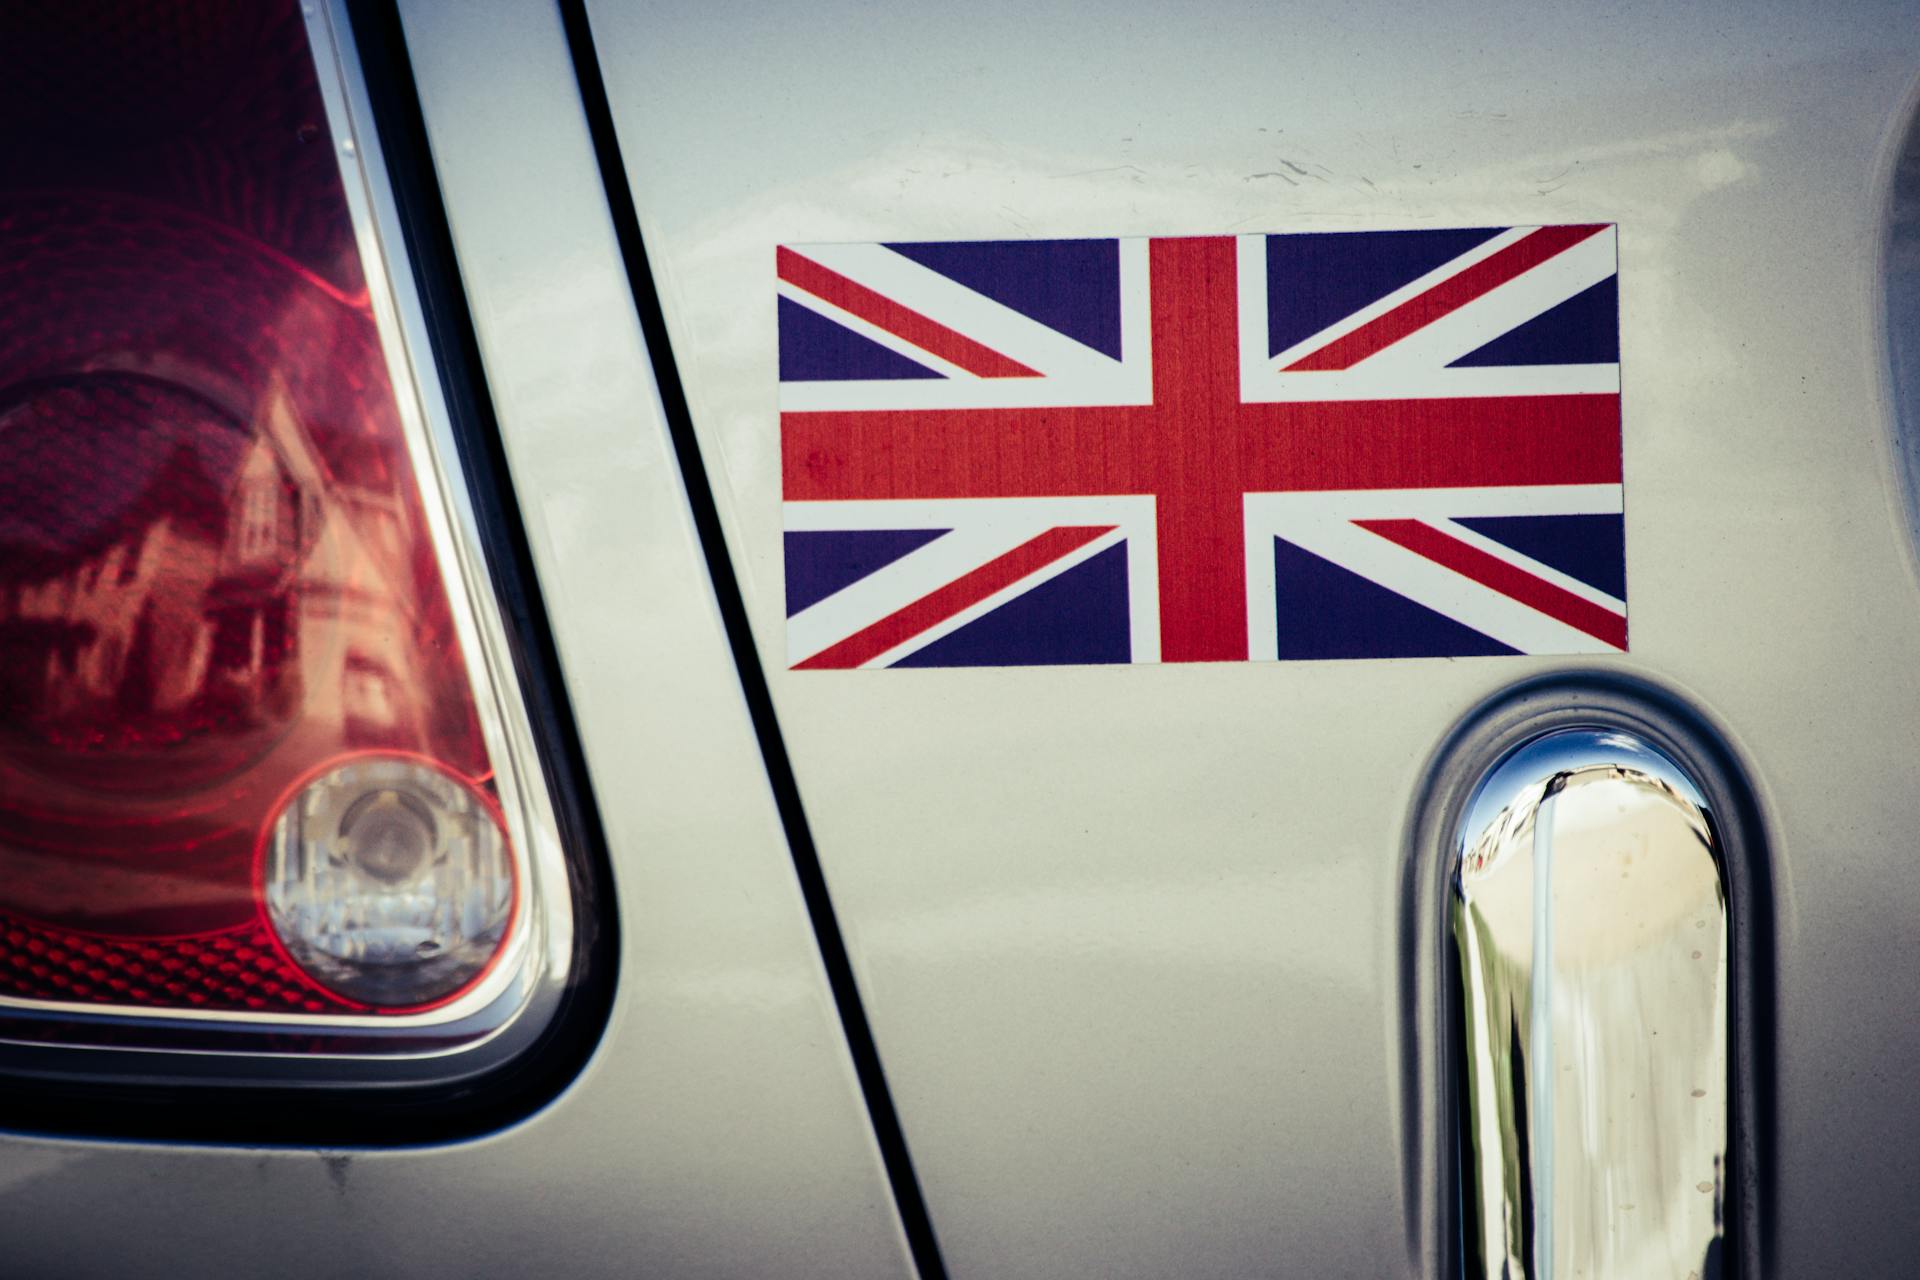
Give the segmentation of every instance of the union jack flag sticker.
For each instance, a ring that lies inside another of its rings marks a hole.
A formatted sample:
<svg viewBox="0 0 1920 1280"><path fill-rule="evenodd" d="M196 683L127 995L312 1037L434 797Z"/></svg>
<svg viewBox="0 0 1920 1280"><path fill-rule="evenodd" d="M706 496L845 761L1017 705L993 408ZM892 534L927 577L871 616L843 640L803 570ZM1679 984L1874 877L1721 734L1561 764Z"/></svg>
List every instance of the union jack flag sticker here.
<svg viewBox="0 0 1920 1280"><path fill-rule="evenodd" d="M1625 651L1627 638L1619 402L1616 230L1610 224L1222 237L781 246L776 253L789 658L798 669L1378 658Z"/></svg>

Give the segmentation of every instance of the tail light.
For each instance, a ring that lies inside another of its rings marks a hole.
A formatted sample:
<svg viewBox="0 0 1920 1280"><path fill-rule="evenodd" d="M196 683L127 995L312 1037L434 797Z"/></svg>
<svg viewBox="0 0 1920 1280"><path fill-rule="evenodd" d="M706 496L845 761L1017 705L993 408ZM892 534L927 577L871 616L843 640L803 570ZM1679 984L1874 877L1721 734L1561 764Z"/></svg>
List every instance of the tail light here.
<svg viewBox="0 0 1920 1280"><path fill-rule="evenodd" d="M409 372L429 355L409 342L386 260L397 252L369 136L355 136L354 87L328 21L285 0L90 1L0 14L0 585L0 1044L237 1051L280 1061L378 1059L507 1052L503 1028L537 1021L565 980L573 922L549 808L450 451L432 429L433 390Z"/></svg>

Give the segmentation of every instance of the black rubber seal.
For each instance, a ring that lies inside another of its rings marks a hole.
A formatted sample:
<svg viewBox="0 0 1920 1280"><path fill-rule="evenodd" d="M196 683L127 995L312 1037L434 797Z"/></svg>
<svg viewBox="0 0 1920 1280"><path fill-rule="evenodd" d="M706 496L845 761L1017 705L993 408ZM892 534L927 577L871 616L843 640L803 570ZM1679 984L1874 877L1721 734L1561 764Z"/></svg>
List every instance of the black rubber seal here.
<svg viewBox="0 0 1920 1280"><path fill-rule="evenodd" d="M946 1272L931 1220L864 1007L751 630L743 596L726 542L649 262L584 0L560 0L560 9L614 227L699 536L707 560L721 614L792 855L795 869L911 1254L923 1280L945 1280Z"/></svg>

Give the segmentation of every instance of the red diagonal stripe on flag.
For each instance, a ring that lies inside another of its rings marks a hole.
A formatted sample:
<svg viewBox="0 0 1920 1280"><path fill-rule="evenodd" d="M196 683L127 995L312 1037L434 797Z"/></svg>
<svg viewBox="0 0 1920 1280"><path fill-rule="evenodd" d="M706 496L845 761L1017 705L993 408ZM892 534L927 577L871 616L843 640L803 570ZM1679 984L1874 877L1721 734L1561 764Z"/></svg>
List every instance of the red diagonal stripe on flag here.
<svg viewBox="0 0 1920 1280"><path fill-rule="evenodd" d="M1453 538L1415 519L1356 520L1360 527L1621 650L1627 648L1627 625L1624 617L1527 572L1491 554Z"/></svg>
<svg viewBox="0 0 1920 1280"><path fill-rule="evenodd" d="M971 373L984 378L1035 377L1037 372L943 325L782 246L777 249L777 273L780 279L903 339Z"/></svg>
<svg viewBox="0 0 1920 1280"><path fill-rule="evenodd" d="M794 669L842 669L860 666L1107 533L1117 526L1064 526L1049 530L796 665Z"/></svg>
<svg viewBox="0 0 1920 1280"><path fill-rule="evenodd" d="M1578 243L1606 229L1604 224L1542 227L1286 367L1287 372L1333 371L1347 369Z"/></svg>

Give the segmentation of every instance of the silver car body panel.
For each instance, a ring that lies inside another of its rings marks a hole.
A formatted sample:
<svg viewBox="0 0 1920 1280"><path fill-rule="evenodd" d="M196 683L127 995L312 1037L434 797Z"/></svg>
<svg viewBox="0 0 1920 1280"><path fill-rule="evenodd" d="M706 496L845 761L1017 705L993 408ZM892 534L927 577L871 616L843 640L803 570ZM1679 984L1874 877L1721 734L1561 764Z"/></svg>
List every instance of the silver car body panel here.
<svg viewBox="0 0 1920 1280"><path fill-rule="evenodd" d="M692 414L809 816L947 1263L955 1276L1388 1275L1438 1267L1410 1191L1435 1177L1397 1088L1405 1059L1434 1051L1401 1033L1396 912L1408 822L1441 739L1483 699L1568 663L1534 659L822 673L785 670L773 261L775 244L1618 222L1631 655L1582 667L1652 680L1719 725L1761 796L1778 898L1776 1264L1783 1274L1878 1269L1920 1168L1920 1128L1900 1064L1920 1050L1913 1021L1888 1011L1881 983L1911 942L1920 886L1911 865L1920 596L1889 441L1893 423L1878 314L1888 179L1920 52L1910 5L1704 5L1633 11L1527 5L1106 7L970 4L904 11L828 1L800 12L680 3L589 5L625 161Z"/></svg>
<svg viewBox="0 0 1920 1280"><path fill-rule="evenodd" d="M1881 306L1889 178L1912 108L1920 29L1908 4L1550 8L1525 4L873 8L834 0L802 7L594 3L591 26L692 416L798 781L948 1270L958 1277L1434 1274L1432 1113L1447 1100L1401 1089L1410 1063L1439 1053L1403 1015L1402 881L1429 762L1450 730L1490 696L1569 664L1529 659L821 674L785 671L772 246L786 242L1618 222L1632 654L1578 669L1644 677L1717 725L1758 799L1777 901L1771 1268L1782 1274L1883 1274L1909 1240L1920 1131L1910 1087L1920 1028L1904 1007L1920 894L1911 855L1920 819L1920 584L1897 465ZM545 4L466 6L411 0L401 9L486 370L609 840L624 945L613 1022L583 1076L549 1106L502 1133L451 1146L344 1153L0 1137L0 1256L14 1275L239 1274L898 1276L912 1271L732 662L632 306L559 17Z"/></svg>

